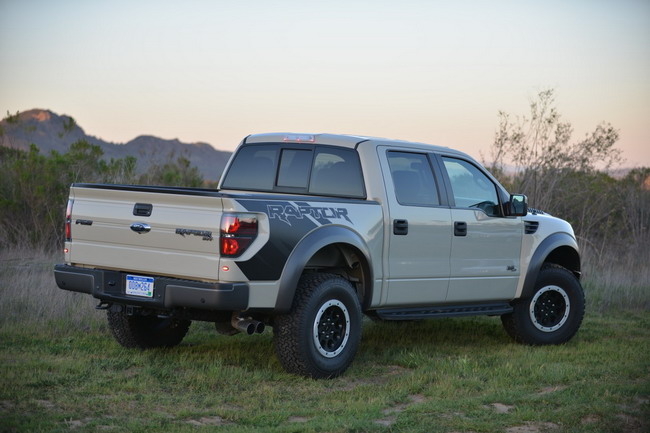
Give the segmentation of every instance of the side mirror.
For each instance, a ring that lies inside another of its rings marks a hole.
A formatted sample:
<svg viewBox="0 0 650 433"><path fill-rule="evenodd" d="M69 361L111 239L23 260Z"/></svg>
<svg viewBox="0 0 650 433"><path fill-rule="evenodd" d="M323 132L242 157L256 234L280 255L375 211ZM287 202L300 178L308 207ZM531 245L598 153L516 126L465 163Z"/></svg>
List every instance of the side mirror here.
<svg viewBox="0 0 650 433"><path fill-rule="evenodd" d="M528 212L527 196L520 194L511 194L510 199L506 207L506 216L526 216Z"/></svg>

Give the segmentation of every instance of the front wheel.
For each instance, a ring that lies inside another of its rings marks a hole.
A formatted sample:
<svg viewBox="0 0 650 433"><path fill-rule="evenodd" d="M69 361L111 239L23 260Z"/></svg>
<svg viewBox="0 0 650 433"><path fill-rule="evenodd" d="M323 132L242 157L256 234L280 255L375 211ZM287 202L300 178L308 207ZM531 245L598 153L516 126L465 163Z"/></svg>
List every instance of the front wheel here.
<svg viewBox="0 0 650 433"><path fill-rule="evenodd" d="M542 268L538 277L532 297L519 302L513 306L513 312L502 316L502 323L508 334L516 341L524 344L535 345L560 344L567 342L575 335L581 324L585 309L585 302L583 290L577 278L568 269L552 264L547 264Z"/></svg>
<svg viewBox="0 0 650 433"><path fill-rule="evenodd" d="M350 365L356 353L361 336L361 325L362 317L360 303L350 282L336 275L330 274L315 273L303 275L298 285L291 310L288 314L278 316L274 318L274 343L277 355L284 368L289 372L313 378L331 378L342 374Z"/></svg>

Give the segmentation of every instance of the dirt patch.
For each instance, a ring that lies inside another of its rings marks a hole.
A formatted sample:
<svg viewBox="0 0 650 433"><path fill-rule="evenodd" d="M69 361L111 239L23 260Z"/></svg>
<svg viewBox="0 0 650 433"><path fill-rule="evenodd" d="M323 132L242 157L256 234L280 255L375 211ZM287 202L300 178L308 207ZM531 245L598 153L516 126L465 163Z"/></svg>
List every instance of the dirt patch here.
<svg viewBox="0 0 650 433"><path fill-rule="evenodd" d="M640 433L646 431L643 427L648 427L637 418L633 416L625 414L617 414L616 417L622 421L624 429L623 430L630 433Z"/></svg>
<svg viewBox="0 0 650 433"><path fill-rule="evenodd" d="M238 405L227 403L226 404L220 405L220 409L227 411L240 411L244 410L244 407Z"/></svg>
<svg viewBox="0 0 650 433"><path fill-rule="evenodd" d="M410 371L409 369L396 365L391 365L387 366L388 370L386 374L390 376L401 375L406 373Z"/></svg>
<svg viewBox="0 0 650 433"><path fill-rule="evenodd" d="M0 412L8 412L12 411L15 407L15 405L13 402L6 400L1 400L0 403Z"/></svg>
<svg viewBox="0 0 650 433"><path fill-rule="evenodd" d="M355 390L358 386L375 385L380 385L384 383L387 379L379 378L374 378L372 379L358 379L348 380L343 383L343 381L340 386L333 387L330 391L351 391Z"/></svg>
<svg viewBox="0 0 650 433"><path fill-rule="evenodd" d="M385 426L389 426L393 425L396 421L397 415L405 410L409 407L413 405L423 403L427 401L426 397L420 394L413 394L408 397L411 402L397 404L385 409L381 412L385 415L389 415L387 417L373 421L377 424Z"/></svg>
<svg viewBox="0 0 650 433"><path fill-rule="evenodd" d="M225 420L219 416L208 416L206 417L202 417L199 419L193 419L185 421L187 423L198 427L203 426L217 426L232 425L233 423Z"/></svg>
<svg viewBox="0 0 650 433"><path fill-rule="evenodd" d="M132 366L122 371L122 374L127 378L131 378L136 377L141 374L141 373L143 369L142 367L138 367Z"/></svg>
<svg viewBox="0 0 650 433"><path fill-rule="evenodd" d="M515 409L515 406L503 404L501 403L493 403L491 404L483 407L487 409L493 409L496 413L501 414L506 414L510 412L511 410Z"/></svg>
<svg viewBox="0 0 650 433"><path fill-rule="evenodd" d="M546 387L540 390L537 394L538 395L545 395L550 394L556 392L562 391L568 388L566 387L568 386L559 385L555 386Z"/></svg>
<svg viewBox="0 0 650 433"><path fill-rule="evenodd" d="M464 419L468 419L468 417L462 412L454 412L452 413L445 413L440 415L441 418L446 419L452 419L457 418Z"/></svg>
<svg viewBox="0 0 650 433"><path fill-rule="evenodd" d="M634 400L637 405L645 405L649 403L650 401L650 399L646 398L639 397L635 397Z"/></svg>
<svg viewBox="0 0 650 433"><path fill-rule="evenodd" d="M157 415L165 419L169 419L171 420L175 418L175 416L165 411L159 410L155 411L154 413Z"/></svg>
<svg viewBox="0 0 650 433"><path fill-rule="evenodd" d="M581 424L585 425L590 424L594 424L599 422L600 421L600 417L596 415L591 415L591 414L586 416L581 419Z"/></svg>
<svg viewBox="0 0 650 433"><path fill-rule="evenodd" d="M312 419L310 418L298 416L292 416L288 418L288 422L291 423L305 423L310 421Z"/></svg>
<svg viewBox="0 0 650 433"><path fill-rule="evenodd" d="M397 365L391 365L387 367L387 371L383 374L374 376L370 378L351 380L342 378L337 381L341 382L331 391L351 391L360 386L373 385L384 385L390 378L408 373L411 370Z"/></svg>
<svg viewBox="0 0 650 433"><path fill-rule="evenodd" d="M557 424L549 422L531 422L521 426L516 426L508 428L504 431L507 433L539 433L550 432L561 427Z"/></svg>
<svg viewBox="0 0 650 433"><path fill-rule="evenodd" d="M83 427L87 424L89 423L94 419L87 417L89 418L79 419L75 419L65 420L65 424L67 425L69 429L75 429Z"/></svg>
<svg viewBox="0 0 650 433"><path fill-rule="evenodd" d="M34 400L35 403L39 406L43 408L55 410L56 408L55 404L50 401L46 400Z"/></svg>
<svg viewBox="0 0 650 433"><path fill-rule="evenodd" d="M373 422L376 424L388 427L392 425L396 422L396 416L390 416L388 417L376 420Z"/></svg>
<svg viewBox="0 0 650 433"><path fill-rule="evenodd" d="M418 404L423 403L427 401L427 398L424 396L420 394L413 394L415 395L410 395L409 398L411 400L412 404Z"/></svg>

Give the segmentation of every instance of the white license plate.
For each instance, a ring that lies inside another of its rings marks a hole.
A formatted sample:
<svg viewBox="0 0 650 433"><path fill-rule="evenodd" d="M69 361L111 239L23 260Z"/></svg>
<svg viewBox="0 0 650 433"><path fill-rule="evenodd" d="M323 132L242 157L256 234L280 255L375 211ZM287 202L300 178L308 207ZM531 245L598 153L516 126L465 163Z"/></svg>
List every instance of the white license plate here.
<svg viewBox="0 0 650 433"><path fill-rule="evenodd" d="M146 297L153 297L154 283L154 277L147 277L131 275L126 275L126 294L131 295Z"/></svg>

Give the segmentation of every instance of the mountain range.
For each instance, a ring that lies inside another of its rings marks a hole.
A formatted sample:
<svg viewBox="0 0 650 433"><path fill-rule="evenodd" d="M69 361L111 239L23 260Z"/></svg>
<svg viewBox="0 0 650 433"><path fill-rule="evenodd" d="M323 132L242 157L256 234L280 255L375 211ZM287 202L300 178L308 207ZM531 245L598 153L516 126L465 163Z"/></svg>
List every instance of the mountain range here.
<svg viewBox="0 0 650 433"><path fill-rule="evenodd" d="M188 159L192 165L196 166L205 180L214 181L218 180L232 152L218 150L206 142L185 143L175 139L165 139L148 135L141 135L126 143L112 143L88 134L70 116L57 114L49 110L39 109L31 109L6 118L0 121L0 145L26 150L33 144L37 146L42 154L49 154L52 150L62 153L67 152L70 144L82 139L101 148L107 160L132 156L137 158L137 170L144 173L151 164L160 164L182 156Z"/></svg>

